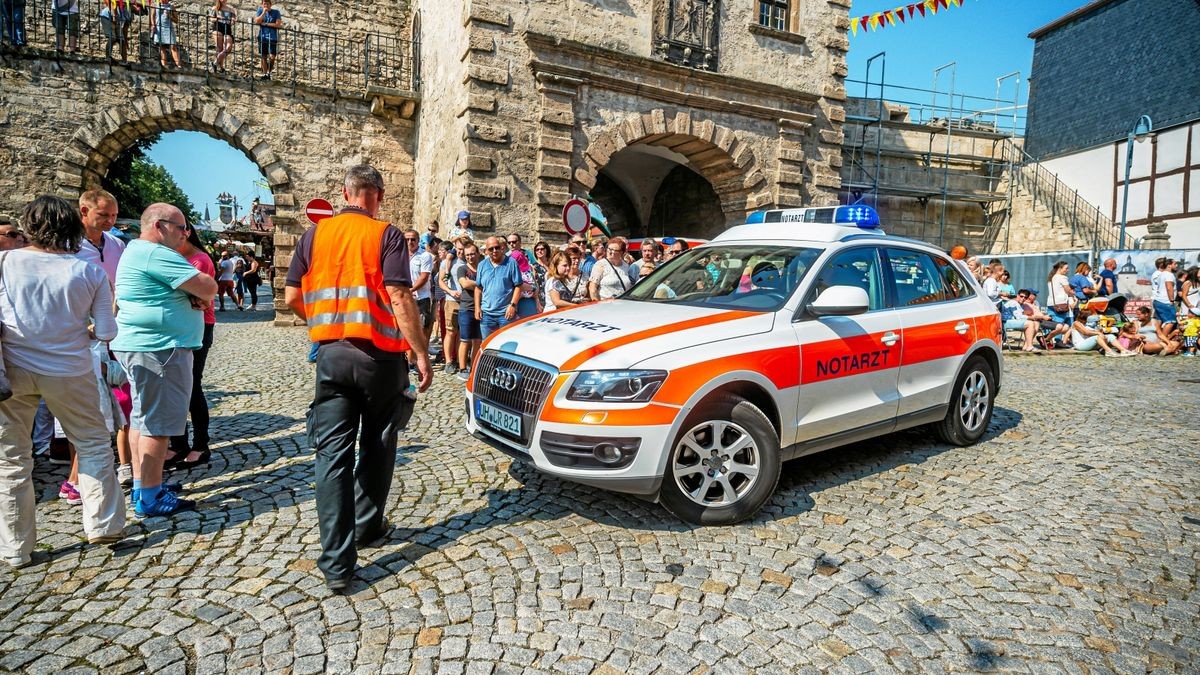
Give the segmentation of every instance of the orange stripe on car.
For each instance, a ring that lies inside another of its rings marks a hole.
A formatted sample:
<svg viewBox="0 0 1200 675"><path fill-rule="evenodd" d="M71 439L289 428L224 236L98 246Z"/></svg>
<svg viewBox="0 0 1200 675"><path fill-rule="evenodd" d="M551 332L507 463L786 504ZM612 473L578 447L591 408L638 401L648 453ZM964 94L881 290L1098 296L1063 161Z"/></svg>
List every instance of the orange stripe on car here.
<svg viewBox="0 0 1200 675"><path fill-rule="evenodd" d="M747 371L765 374L779 390L796 386L799 382L799 349L795 346L782 347L740 354L730 355L671 370L661 389L655 396L655 400L676 405L683 405L697 391L719 374L734 371Z"/></svg>
<svg viewBox="0 0 1200 675"><path fill-rule="evenodd" d="M718 314L705 316L685 321L659 326L618 337L588 348L580 352L563 364L561 370L566 371L573 370L597 355L635 342L667 334L721 323L758 315L758 313L742 311L729 311Z"/></svg>

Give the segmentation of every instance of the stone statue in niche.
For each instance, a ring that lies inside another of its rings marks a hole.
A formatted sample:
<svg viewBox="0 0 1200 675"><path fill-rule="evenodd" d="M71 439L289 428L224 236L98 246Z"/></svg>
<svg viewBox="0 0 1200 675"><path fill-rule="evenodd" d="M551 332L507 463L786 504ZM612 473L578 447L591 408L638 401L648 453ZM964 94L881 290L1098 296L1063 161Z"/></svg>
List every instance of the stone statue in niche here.
<svg viewBox="0 0 1200 675"><path fill-rule="evenodd" d="M719 0L660 0L656 3L654 15L655 51L658 56L669 62L704 70L716 70L716 58L718 50Z"/></svg>

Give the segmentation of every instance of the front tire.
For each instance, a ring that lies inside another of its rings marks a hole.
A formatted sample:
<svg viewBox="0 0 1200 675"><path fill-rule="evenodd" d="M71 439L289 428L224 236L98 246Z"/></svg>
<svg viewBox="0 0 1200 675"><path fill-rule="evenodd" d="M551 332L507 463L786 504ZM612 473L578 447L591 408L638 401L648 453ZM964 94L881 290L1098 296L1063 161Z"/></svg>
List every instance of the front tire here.
<svg viewBox="0 0 1200 675"><path fill-rule="evenodd" d="M702 404L686 419L671 449L660 493L660 500L667 509L684 521L699 525L731 525L753 517L773 494L779 480L781 464L778 434L766 416L754 404L736 395L726 395Z"/></svg>
<svg viewBox="0 0 1200 675"><path fill-rule="evenodd" d="M934 425L934 430L940 439L953 445L966 446L976 443L985 433L993 413L995 390L995 379L991 366L981 357L973 357L967 363L955 384L951 400L944 420Z"/></svg>

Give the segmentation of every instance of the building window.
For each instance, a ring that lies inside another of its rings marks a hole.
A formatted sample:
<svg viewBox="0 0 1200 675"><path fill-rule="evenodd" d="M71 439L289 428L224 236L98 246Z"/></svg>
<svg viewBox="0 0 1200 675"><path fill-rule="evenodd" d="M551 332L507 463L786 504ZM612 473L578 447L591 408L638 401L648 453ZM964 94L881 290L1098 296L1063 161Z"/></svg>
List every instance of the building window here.
<svg viewBox="0 0 1200 675"><path fill-rule="evenodd" d="M769 28L785 32L788 28L789 4L789 0L759 0L759 24Z"/></svg>

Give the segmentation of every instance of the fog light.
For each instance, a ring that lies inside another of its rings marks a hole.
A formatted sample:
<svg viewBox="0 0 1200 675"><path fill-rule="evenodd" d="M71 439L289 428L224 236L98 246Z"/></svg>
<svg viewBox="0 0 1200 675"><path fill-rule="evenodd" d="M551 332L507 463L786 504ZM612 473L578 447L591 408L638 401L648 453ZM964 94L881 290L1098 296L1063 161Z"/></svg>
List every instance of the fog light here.
<svg viewBox="0 0 1200 675"><path fill-rule="evenodd" d="M606 412L588 412L583 415L581 419L582 423L589 424L601 424L606 420L607 414Z"/></svg>
<svg viewBox="0 0 1200 675"><path fill-rule="evenodd" d="M602 443L595 446L593 454L597 460L604 464L615 464L621 461L622 455L620 448L613 444L609 443Z"/></svg>

